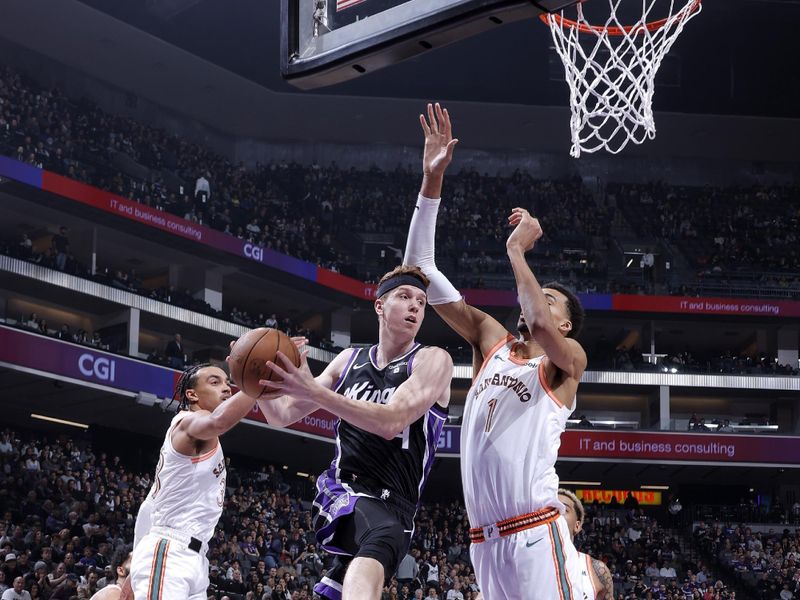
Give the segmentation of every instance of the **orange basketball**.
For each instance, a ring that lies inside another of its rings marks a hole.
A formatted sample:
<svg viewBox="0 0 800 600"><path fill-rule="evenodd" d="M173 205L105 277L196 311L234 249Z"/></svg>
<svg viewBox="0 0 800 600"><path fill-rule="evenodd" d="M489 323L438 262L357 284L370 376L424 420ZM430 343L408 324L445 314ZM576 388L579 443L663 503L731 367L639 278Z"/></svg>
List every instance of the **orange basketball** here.
<svg viewBox="0 0 800 600"><path fill-rule="evenodd" d="M258 398L269 389L258 384L260 380L280 381L281 379L265 364L270 360L279 366L283 365L277 358L277 351L283 352L296 366L300 366L300 355L298 349L289 337L281 331L270 328L260 328L249 331L239 338L231 350L229 363L231 379L245 394L253 398Z"/></svg>

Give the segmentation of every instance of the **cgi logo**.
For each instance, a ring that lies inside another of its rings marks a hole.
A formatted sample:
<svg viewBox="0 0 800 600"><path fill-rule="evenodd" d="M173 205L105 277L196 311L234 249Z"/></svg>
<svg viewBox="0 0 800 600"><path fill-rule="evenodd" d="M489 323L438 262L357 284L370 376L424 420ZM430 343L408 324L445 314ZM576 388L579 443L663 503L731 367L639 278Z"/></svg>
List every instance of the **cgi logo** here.
<svg viewBox="0 0 800 600"><path fill-rule="evenodd" d="M81 355L78 360L78 366L80 371L84 376L96 378L102 381L115 382L115 361L102 357L96 357L91 354L86 353Z"/></svg>
<svg viewBox="0 0 800 600"><path fill-rule="evenodd" d="M244 247L244 255L248 258L261 262L263 261L263 248L247 243Z"/></svg>

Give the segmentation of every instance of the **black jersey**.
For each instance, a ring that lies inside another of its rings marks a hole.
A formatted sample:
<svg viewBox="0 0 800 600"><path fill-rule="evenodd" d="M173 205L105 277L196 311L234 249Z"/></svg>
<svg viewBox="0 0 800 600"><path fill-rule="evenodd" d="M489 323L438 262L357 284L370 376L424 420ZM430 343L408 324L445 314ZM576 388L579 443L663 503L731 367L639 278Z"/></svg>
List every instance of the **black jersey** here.
<svg viewBox="0 0 800 600"><path fill-rule="evenodd" d="M378 435L368 432L341 419L337 426L337 451L330 468L323 476L331 487L350 486L358 493L365 493L378 497L396 495L413 505L417 504L432 463L442 429L447 416L447 410L435 403L425 414L390 441ZM389 404L395 391L410 375L415 356L423 346L416 343L411 350L380 369L375 364L376 346L354 351L334 390L343 395L359 401Z"/></svg>

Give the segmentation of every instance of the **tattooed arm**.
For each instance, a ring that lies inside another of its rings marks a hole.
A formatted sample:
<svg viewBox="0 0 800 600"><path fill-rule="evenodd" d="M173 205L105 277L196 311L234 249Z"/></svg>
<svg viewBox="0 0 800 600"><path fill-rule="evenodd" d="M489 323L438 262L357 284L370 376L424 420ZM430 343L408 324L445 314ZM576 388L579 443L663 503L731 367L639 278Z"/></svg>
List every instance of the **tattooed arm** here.
<svg viewBox="0 0 800 600"><path fill-rule="evenodd" d="M602 590L598 593L597 600L613 600L614 594L613 578L606 564L599 560L594 558L592 558L593 571L592 576L598 584L598 589Z"/></svg>

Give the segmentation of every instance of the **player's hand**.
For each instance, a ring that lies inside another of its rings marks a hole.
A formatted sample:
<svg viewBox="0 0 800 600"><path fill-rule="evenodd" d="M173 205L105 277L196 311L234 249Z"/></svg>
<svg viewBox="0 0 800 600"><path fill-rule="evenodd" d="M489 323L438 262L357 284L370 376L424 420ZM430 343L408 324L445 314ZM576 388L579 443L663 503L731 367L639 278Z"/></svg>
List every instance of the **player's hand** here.
<svg viewBox="0 0 800 600"><path fill-rule="evenodd" d="M419 118L425 137L423 160L423 173L426 175L443 176L446 169L452 159L454 146L458 143L458 139L453 139L450 118L447 109L442 109L439 103L433 105L429 103L427 107L427 117L420 113Z"/></svg>
<svg viewBox="0 0 800 600"><path fill-rule="evenodd" d="M258 398L260 400L274 400L284 395L282 392L265 390ZM290 338L300 352L302 353L302 348L308 344L308 339L303 336L294 336ZM232 350L236 342L236 340L229 342L229 349ZM225 361L229 366L230 362L230 355L225 357Z"/></svg>
<svg viewBox="0 0 800 600"><path fill-rule="evenodd" d="M258 384L266 388L260 399L271 399L270 392L276 392L276 397L287 395L299 400L313 400L315 395L315 389L318 385L308 365L307 359L308 351L300 353L300 367L295 366L286 355L279 351L277 353L276 362L267 361L266 365L283 381L260 380Z"/></svg>
<svg viewBox="0 0 800 600"><path fill-rule="evenodd" d="M518 249L524 252L531 250L534 246L536 241L542 237L543 231L538 219L532 217L528 211L518 207L513 209L511 214L508 218L509 225L513 226L514 228L506 243L507 249Z"/></svg>

